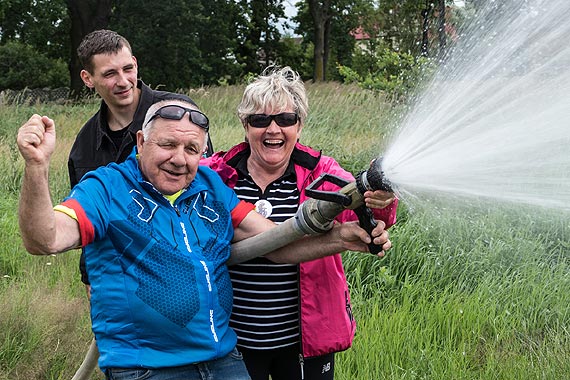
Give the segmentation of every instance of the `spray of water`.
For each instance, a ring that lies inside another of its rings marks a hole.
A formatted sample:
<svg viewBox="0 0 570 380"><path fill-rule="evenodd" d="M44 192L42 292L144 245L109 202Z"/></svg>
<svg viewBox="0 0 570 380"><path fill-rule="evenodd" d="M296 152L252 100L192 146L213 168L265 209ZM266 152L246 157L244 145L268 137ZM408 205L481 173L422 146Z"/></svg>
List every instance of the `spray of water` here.
<svg viewBox="0 0 570 380"><path fill-rule="evenodd" d="M463 30L460 39L430 83L414 104L385 153L382 164L385 175L396 187L400 197L416 196L420 193L450 193L456 195L482 197L570 211L570 0L488 0L473 16Z"/></svg>

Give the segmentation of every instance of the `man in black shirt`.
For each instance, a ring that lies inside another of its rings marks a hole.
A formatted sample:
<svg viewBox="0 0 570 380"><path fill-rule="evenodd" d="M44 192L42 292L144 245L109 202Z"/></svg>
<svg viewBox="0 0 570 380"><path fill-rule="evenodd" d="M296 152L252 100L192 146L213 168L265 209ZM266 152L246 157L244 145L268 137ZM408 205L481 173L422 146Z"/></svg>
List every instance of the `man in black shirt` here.
<svg viewBox="0 0 570 380"><path fill-rule="evenodd" d="M88 120L79 132L71 149L68 162L68 167L71 187L75 186L87 172L110 163L124 161L136 144L136 132L141 129L146 112L152 104L162 100L179 99L195 104L190 98L184 95L151 89L138 78L138 66L128 41L116 32L109 30L97 30L85 36L77 51L83 69L80 75L86 86L93 89L101 96L102 100L99 111ZM80 267L82 280L89 288L89 283L82 256ZM210 139L204 149L204 155L209 156L213 151Z"/></svg>
<svg viewBox="0 0 570 380"><path fill-rule="evenodd" d="M81 129L70 152L68 164L71 186L76 185L84 174L110 162L123 162L135 145L135 133L141 129L144 117L150 105L161 100L172 99L180 99L194 103L190 98L185 95L153 90L138 79L137 60L132 54L131 47L128 41L114 31L106 30L98 30L89 34L84 38L77 51L82 66L81 77L87 87L95 89L102 99L100 109ZM204 153L209 156L213 151L211 141L208 139L208 145Z"/></svg>
<svg viewBox="0 0 570 380"><path fill-rule="evenodd" d="M136 132L141 129L147 111L151 105L161 100L174 99L181 99L194 104L192 100L185 95L153 90L138 79L138 65L128 41L116 32L109 30L97 30L86 35L78 48L77 53L83 68L80 74L83 81L87 87L95 90L102 98L100 109L85 124L79 132L69 154L68 167L71 187L75 186L86 173L99 167L114 162L123 162L136 144ZM87 295L90 299L90 285L82 252L80 262L81 280L86 285ZM74 378L88 377L96 362L88 359L86 367L82 366ZM213 151L211 142L208 136L207 145L204 149L204 155L209 156ZM91 358L98 356L94 340L90 348Z"/></svg>

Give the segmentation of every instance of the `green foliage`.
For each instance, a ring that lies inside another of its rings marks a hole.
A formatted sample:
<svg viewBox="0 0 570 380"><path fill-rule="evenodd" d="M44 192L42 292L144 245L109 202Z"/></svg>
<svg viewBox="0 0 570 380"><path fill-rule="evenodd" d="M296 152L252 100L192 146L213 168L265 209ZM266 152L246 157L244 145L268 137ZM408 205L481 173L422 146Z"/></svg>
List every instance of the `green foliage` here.
<svg viewBox="0 0 570 380"><path fill-rule="evenodd" d="M69 55L69 32L70 24L65 0L10 0L0 2L0 45L15 40L32 47L46 56L53 59L60 59Z"/></svg>
<svg viewBox="0 0 570 380"><path fill-rule="evenodd" d="M87 22L77 15L73 30L67 7L69 2L64 0L12 0L0 2L0 47L14 41L34 49L33 59L25 59L26 69L0 70L0 83L13 89L42 86L58 87L70 83L69 73L63 71L68 65L73 71L72 86L76 92L81 88L76 65L71 56L71 41L82 37L77 30L90 30L93 26L115 29L130 40L139 63L141 77L150 85L172 91L204 85L228 85L239 83L247 73L259 74L268 64L290 65L306 79L314 78L314 20L308 10L308 1L297 1L299 12L294 21L299 25L295 32L304 38L300 45L290 37L280 35L277 25L284 17L283 0L241 0L237 1L209 0L192 1L175 0L166 7L157 7L156 2L149 0L132 0L99 2L91 1L89 6L109 8L99 12L106 16ZM403 1L333 0L324 11L326 29L324 70L326 80L342 80L338 67L353 67L355 40L351 32L361 25L373 37L384 41L391 49L413 53L417 50L420 31L419 15L425 4L409 0ZM394 83L393 79L379 83L369 78L369 87L389 87ZM111 14L110 23L106 25L107 11ZM22 78L28 78L33 84L23 83ZM25 51L25 57L32 55L31 51Z"/></svg>
<svg viewBox="0 0 570 380"><path fill-rule="evenodd" d="M127 0L116 4L109 27L118 31L130 41L139 63L139 71L143 80L153 86L172 91L205 85L220 84L225 85L237 83L248 71L258 75L268 62L274 62L282 54L288 61L290 57L296 57L298 53L286 51L290 44L281 44L280 37L276 24L278 17L283 17L283 7L280 1L250 1L233 2L204 0L200 2L189 2L180 0L157 12L155 1L145 0ZM264 63L259 62L259 52L261 48L265 54ZM139 20L147 20L144 24Z"/></svg>
<svg viewBox="0 0 570 380"><path fill-rule="evenodd" d="M237 50L238 61L243 64L246 72L252 72L257 73L267 66L277 58L277 52L280 48L280 42L281 36L277 27L278 19L284 17L284 8L281 0L243 0L239 1L244 17L245 22L237 26L240 30L243 44Z"/></svg>
<svg viewBox="0 0 570 380"><path fill-rule="evenodd" d="M433 66L430 60L421 57L416 59L411 55L407 53L399 52L394 51L388 48L379 48L373 52L360 48L356 48L353 60L353 67L348 67L339 65L339 73L343 77L344 83L357 83L363 88L386 93L390 99L400 100L408 98L417 88L433 71Z"/></svg>
<svg viewBox="0 0 570 380"><path fill-rule="evenodd" d="M204 79L202 84L234 84L241 75L243 66L237 60L234 53L239 47L239 37L237 25L245 23L244 17L239 6L236 2L228 2L224 0L202 0L204 19L202 23L198 25L199 45L203 63L200 67L194 68L194 70L202 70ZM188 87L188 84L183 84L179 87Z"/></svg>
<svg viewBox="0 0 570 380"><path fill-rule="evenodd" d="M267 66L269 61L274 61L276 58L280 49L280 40L281 36L277 26L278 19L284 17L284 9L281 0L240 0L235 2L239 8L242 15L240 21L233 26L237 33L238 45L234 52L235 57L237 61L243 69L243 74L252 73L257 74Z"/></svg>
<svg viewBox="0 0 570 380"><path fill-rule="evenodd" d="M317 33L316 22L323 28L324 59L323 63L326 80L338 80L337 63L344 65L350 65L355 41L351 33L366 15L371 6L371 2L364 0L334 0L326 2L313 1L313 13L309 8L310 1L301 1L297 3L298 13L294 20L298 23L295 32L303 37L305 47L310 43L313 47L317 44ZM314 54L310 59L312 73L316 64Z"/></svg>
<svg viewBox="0 0 570 380"><path fill-rule="evenodd" d="M61 87L67 85L69 76L68 70L66 64L60 59L52 59L28 45L23 44L15 41L11 41L3 45L0 45L0 79L0 90L5 89L15 89L50 87L52 88Z"/></svg>
<svg viewBox="0 0 570 380"><path fill-rule="evenodd" d="M371 10L366 16L362 23L363 31L370 36L370 39L373 43L389 47L393 50L404 52L414 55L420 55L419 51L422 32L422 21L421 13L426 7L431 8L437 1L429 2L413 0L385 0L378 3L378 6ZM433 12L430 13L431 21L430 25L435 25Z"/></svg>
<svg viewBox="0 0 570 380"><path fill-rule="evenodd" d="M126 0L118 3L113 17L109 27L117 31L130 41L134 54L138 59L140 75L145 82L155 88L159 86L166 90L174 91L179 88L185 88L202 85L205 79L205 70L200 68L204 63L199 46L199 25L204 24L203 8L200 2L188 2L181 0L177 0L170 2L168 7L161 7L161 11L157 12L155 0Z"/></svg>
<svg viewBox="0 0 570 380"><path fill-rule="evenodd" d="M281 40L276 52L277 54L276 64L282 67L285 66L290 66L300 74L302 78L307 80L312 78L313 66L312 68L313 47L312 43L306 44L302 43L298 38L286 37Z"/></svg>

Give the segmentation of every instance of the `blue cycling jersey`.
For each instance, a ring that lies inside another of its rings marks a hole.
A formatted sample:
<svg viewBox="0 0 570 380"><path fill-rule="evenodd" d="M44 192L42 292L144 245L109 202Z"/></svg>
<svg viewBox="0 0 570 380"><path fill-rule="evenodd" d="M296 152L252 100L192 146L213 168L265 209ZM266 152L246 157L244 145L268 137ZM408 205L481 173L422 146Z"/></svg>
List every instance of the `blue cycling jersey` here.
<svg viewBox="0 0 570 380"><path fill-rule="evenodd" d="M92 242L85 247L86 268L91 282L91 310L92 326L100 353L99 365L103 371L108 368L153 368L179 366L223 357L233 349L236 343L236 335L228 326L232 305L232 287L225 263L229 257L233 231L231 213L239 202L234 192L224 185L216 173L206 167L200 167L193 182L172 204L149 183L143 179L134 151L124 163L108 165L87 174L66 199L66 204L76 202L78 211L84 213L84 220L80 222L83 237L86 223L92 226Z"/></svg>

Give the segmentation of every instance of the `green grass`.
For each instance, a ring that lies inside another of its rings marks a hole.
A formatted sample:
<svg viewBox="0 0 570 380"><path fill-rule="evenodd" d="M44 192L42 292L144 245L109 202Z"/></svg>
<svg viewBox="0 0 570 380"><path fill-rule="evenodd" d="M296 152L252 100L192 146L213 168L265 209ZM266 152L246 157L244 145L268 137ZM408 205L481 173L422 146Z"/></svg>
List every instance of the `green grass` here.
<svg viewBox="0 0 570 380"><path fill-rule="evenodd" d="M399 221L391 230L392 249L384 259L348 252L343 255L358 326L353 348L336 355L336 380L363 379L565 379L570 375L570 222L567 215L533 208L493 205L478 201L438 202L419 198L413 204L403 203L399 209ZM70 379L81 361L91 341L86 299L77 268L79 251L48 257L33 257L23 250L17 224L17 207L22 165L15 143L16 130L33 113L46 114L56 120L59 145L52 163L51 188L54 202L61 200L68 191L66 160L73 138L81 126L97 109L98 101L79 105L0 106L0 212L0 379ZM300 140L334 157L346 168L355 173L366 168L372 158L381 153L394 129L399 111L384 102L381 97L354 87L330 84L308 85L311 112ZM243 131L235 112L243 87L193 89L189 93L210 118L212 139L216 150L224 150L243 140ZM97 372L92 379L103 379Z"/></svg>
<svg viewBox="0 0 570 380"><path fill-rule="evenodd" d="M554 379L567 378L570 368L567 360L570 354L570 284L568 240L568 218L554 216L534 211L534 223L529 222L528 210L506 210L502 208L487 210L472 206L457 214L457 209L435 212L428 210L408 214L390 231L394 246L386 259L380 261L347 253L345 263L355 305L354 312L359 321L357 338L353 349L339 355L337 373L339 378L380 379Z"/></svg>

